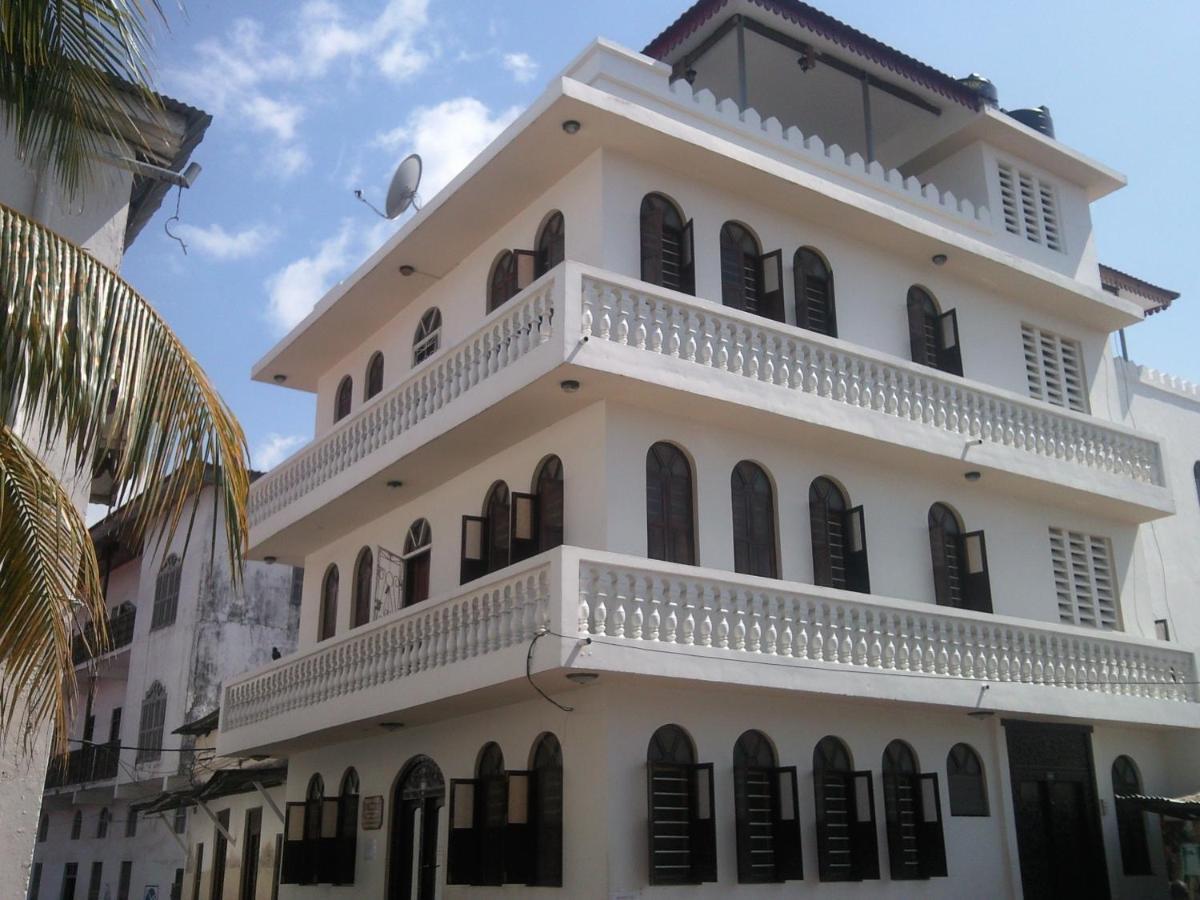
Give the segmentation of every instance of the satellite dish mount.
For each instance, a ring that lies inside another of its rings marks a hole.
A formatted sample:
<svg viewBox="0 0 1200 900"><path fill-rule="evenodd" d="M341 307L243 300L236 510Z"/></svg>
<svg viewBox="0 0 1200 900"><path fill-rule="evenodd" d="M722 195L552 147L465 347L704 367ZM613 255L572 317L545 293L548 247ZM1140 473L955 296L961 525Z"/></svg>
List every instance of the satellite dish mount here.
<svg viewBox="0 0 1200 900"><path fill-rule="evenodd" d="M418 154L413 153L406 157L397 167L390 183L385 202L385 209L381 211L365 198L361 189L354 190L354 196L381 217L391 220L395 219L409 208L420 209L420 201L417 192L422 173L422 160Z"/></svg>

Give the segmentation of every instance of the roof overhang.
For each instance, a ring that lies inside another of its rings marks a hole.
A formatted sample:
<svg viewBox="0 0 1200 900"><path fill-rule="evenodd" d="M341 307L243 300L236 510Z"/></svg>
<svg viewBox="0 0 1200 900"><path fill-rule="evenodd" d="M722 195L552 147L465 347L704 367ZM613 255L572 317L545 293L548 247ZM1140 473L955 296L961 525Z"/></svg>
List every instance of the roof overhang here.
<svg viewBox="0 0 1200 900"><path fill-rule="evenodd" d="M1145 310L1145 314L1149 315L1166 310L1172 302L1180 297L1180 293L1153 284L1106 265L1100 263L1099 270L1102 288L1116 296L1135 302Z"/></svg>

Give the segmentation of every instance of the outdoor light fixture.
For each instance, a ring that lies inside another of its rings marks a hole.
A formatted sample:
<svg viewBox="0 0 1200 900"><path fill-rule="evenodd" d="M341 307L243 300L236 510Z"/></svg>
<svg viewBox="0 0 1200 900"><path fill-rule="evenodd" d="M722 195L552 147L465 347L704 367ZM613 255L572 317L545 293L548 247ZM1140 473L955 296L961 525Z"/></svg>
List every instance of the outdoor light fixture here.
<svg viewBox="0 0 1200 900"><path fill-rule="evenodd" d="M943 266L948 260L948 256L944 253L936 253L931 258L931 262L936 266Z"/></svg>
<svg viewBox="0 0 1200 900"><path fill-rule="evenodd" d="M563 392L568 394L578 392L581 386L579 381L574 379L567 379L560 382L560 387Z"/></svg>
<svg viewBox="0 0 1200 900"><path fill-rule="evenodd" d="M595 683L599 677L599 673L589 672L571 672L566 675L567 679L580 686L586 686Z"/></svg>
<svg viewBox="0 0 1200 900"><path fill-rule="evenodd" d="M282 373L276 373L273 377L273 382L280 384L284 383L287 379L287 375Z"/></svg>
<svg viewBox="0 0 1200 900"><path fill-rule="evenodd" d="M991 718L995 715L995 711L987 709L973 709L967 713L968 716L977 719Z"/></svg>
<svg viewBox="0 0 1200 900"><path fill-rule="evenodd" d="M978 482L982 477L982 473L976 470L971 470L964 473L964 478L970 482Z"/></svg>
<svg viewBox="0 0 1200 900"><path fill-rule="evenodd" d="M403 486L403 481L394 479L387 481L386 485L390 488L395 489Z"/></svg>
<svg viewBox="0 0 1200 900"><path fill-rule="evenodd" d="M263 558L265 563L269 564L273 564L277 561L277 557L272 555L268 555Z"/></svg>
<svg viewBox="0 0 1200 900"><path fill-rule="evenodd" d="M407 277L413 275L416 271L415 267L409 264L405 264L400 266L399 267L399 272L402 276Z"/></svg>
<svg viewBox="0 0 1200 900"><path fill-rule="evenodd" d="M396 721L386 721L378 723L379 727L386 731L393 732L398 730L404 727L404 723Z"/></svg>
<svg viewBox="0 0 1200 900"><path fill-rule="evenodd" d="M569 119L562 122L562 130L569 135L573 135L579 132L581 128L581 123L577 120Z"/></svg>

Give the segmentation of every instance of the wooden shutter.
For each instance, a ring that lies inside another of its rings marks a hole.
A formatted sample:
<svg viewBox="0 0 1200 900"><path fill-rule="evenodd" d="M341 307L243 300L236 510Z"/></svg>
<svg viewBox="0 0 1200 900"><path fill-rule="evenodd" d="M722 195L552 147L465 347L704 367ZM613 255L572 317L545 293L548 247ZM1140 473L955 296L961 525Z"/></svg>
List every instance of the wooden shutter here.
<svg viewBox="0 0 1200 900"><path fill-rule="evenodd" d="M870 594L870 589L865 528L864 507L861 505L846 511L844 536L846 565L846 589Z"/></svg>
<svg viewBox="0 0 1200 900"><path fill-rule="evenodd" d="M342 885L353 884L355 880L357 832L358 828L358 804L359 798L357 794L347 794L342 797L338 807L337 830L337 863L333 880L333 884Z"/></svg>
<svg viewBox="0 0 1200 900"><path fill-rule="evenodd" d="M452 779L450 783L450 815L447 854L447 884L473 885L479 883L479 829L476 823L476 796L480 783L475 779Z"/></svg>
<svg viewBox="0 0 1200 900"><path fill-rule="evenodd" d="M935 348L930 347L930 335L935 332L935 323L931 322L929 312L924 303L913 299L914 293L910 290L910 299L907 306L911 359L916 363L923 365L936 366L937 362ZM923 292L918 296L925 296Z"/></svg>
<svg viewBox="0 0 1200 900"><path fill-rule="evenodd" d="M761 315L779 322L785 322L782 259L782 250L777 250L761 255L758 260L760 292L759 311Z"/></svg>
<svg viewBox="0 0 1200 900"><path fill-rule="evenodd" d="M640 219L641 275L642 280L659 286L663 286L663 237L665 220L663 206L658 202L644 203Z"/></svg>
<svg viewBox="0 0 1200 900"><path fill-rule="evenodd" d="M920 814L918 830L920 861L920 870L923 877L944 877L948 875L940 802L940 794L937 773L923 773L917 777L917 795Z"/></svg>
<svg viewBox="0 0 1200 900"><path fill-rule="evenodd" d="M831 511L826 501L822 499L810 501L811 536L814 571L814 583L821 586L833 586L833 567L830 543L830 521Z"/></svg>
<svg viewBox="0 0 1200 900"><path fill-rule="evenodd" d="M680 282L679 291L695 295L695 269L693 220L689 219L681 231L680 248Z"/></svg>
<svg viewBox="0 0 1200 900"><path fill-rule="evenodd" d="M956 310L952 309L938 316L936 323L938 340L937 353L937 367L943 371L961 376L963 373Z"/></svg>
<svg viewBox="0 0 1200 900"><path fill-rule="evenodd" d="M479 830L478 856L479 864L477 885L499 885L504 883L506 851L505 834L508 811L508 781L504 772L479 778L476 796L476 823Z"/></svg>
<svg viewBox="0 0 1200 900"><path fill-rule="evenodd" d="M536 252L527 250L513 250L515 279L512 292L509 297L513 296L530 285L536 278L538 257Z"/></svg>
<svg viewBox="0 0 1200 900"><path fill-rule="evenodd" d="M814 774L814 793L817 840L819 880L827 882L855 880L853 846L853 787L849 773L817 770Z"/></svg>
<svg viewBox="0 0 1200 900"><path fill-rule="evenodd" d="M513 491L510 495L510 562L515 563L535 555L538 551L538 532L537 499L535 495Z"/></svg>
<svg viewBox="0 0 1200 900"><path fill-rule="evenodd" d="M485 517L471 516L462 516L462 543L460 567L460 583L464 584L485 575L488 570L487 536L489 523Z"/></svg>
<svg viewBox="0 0 1200 900"><path fill-rule="evenodd" d="M944 606L954 606L951 592L947 555L946 534L945 528L940 521L933 521L931 516L929 527L929 535L936 604Z"/></svg>
<svg viewBox="0 0 1200 900"><path fill-rule="evenodd" d="M314 854L316 860L317 882L330 884L337 883L339 859L339 814L340 798L325 796L321 802L321 828L315 849L310 845L309 852Z"/></svg>
<svg viewBox="0 0 1200 900"><path fill-rule="evenodd" d="M800 824L798 805L798 779L796 766L776 768L771 773L774 779L774 799L775 803L773 828L775 876L775 881L803 880L803 869Z"/></svg>
<svg viewBox="0 0 1200 900"><path fill-rule="evenodd" d="M689 811L691 839L691 881L696 883L717 881L716 834L715 829L713 763L702 763L689 766L692 784L692 803Z"/></svg>
<svg viewBox="0 0 1200 900"><path fill-rule="evenodd" d="M893 880L909 880L924 877L921 873L920 854L920 811L917 780L915 775L885 771L882 776L885 802L885 828L887 837L890 875Z"/></svg>
<svg viewBox="0 0 1200 900"><path fill-rule="evenodd" d="M963 574L964 607L975 611L989 613L993 611L984 531L974 531L960 537L960 557L959 564Z"/></svg>
<svg viewBox="0 0 1200 900"><path fill-rule="evenodd" d="M309 882L306 876L310 859L306 851L305 833L306 829L306 801L285 803L285 822L279 880L281 884L304 884Z"/></svg>
<svg viewBox="0 0 1200 900"><path fill-rule="evenodd" d="M773 776L770 770L736 765L734 772L735 822L738 883L759 883L776 881L775 874L772 825L774 804L772 800Z"/></svg>
<svg viewBox="0 0 1200 900"><path fill-rule="evenodd" d="M857 880L878 879L880 875L872 772L868 770L851 773L853 824L851 828L852 840L853 867Z"/></svg>
<svg viewBox="0 0 1200 900"><path fill-rule="evenodd" d="M693 794L691 773L688 766L677 764L648 762L647 794L648 804L648 847L649 881L651 885L692 883L691 859L692 855L692 831L690 820Z"/></svg>
<svg viewBox="0 0 1200 900"><path fill-rule="evenodd" d="M507 771L506 775L507 783L506 789L507 809L503 843L504 851L504 883L529 884L534 881L534 835L531 822L533 771Z"/></svg>

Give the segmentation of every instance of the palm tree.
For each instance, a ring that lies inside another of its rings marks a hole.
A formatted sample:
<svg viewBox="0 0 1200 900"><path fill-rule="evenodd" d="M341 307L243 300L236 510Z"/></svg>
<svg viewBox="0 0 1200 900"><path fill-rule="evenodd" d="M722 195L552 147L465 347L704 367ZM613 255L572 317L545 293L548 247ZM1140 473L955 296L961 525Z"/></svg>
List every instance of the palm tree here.
<svg viewBox="0 0 1200 900"><path fill-rule="evenodd" d="M53 722L63 751L75 686L70 644L74 624L91 618L101 644L106 641L104 600L94 550L85 524L48 459L65 462L66 478L89 479L102 459L112 464L115 502L140 496L125 524L129 541L169 541L181 525L190 539L196 496L206 477L213 477L219 499L222 545L239 573L246 535L246 443L241 428L197 364L155 310L120 277L77 246L10 209L0 206L0 673L0 738L15 728L27 738ZM26 158L53 172L67 195L80 198L99 151L125 145L124 135L135 134L129 98L154 106L144 61L149 44L145 8L141 0L1 0L0 5L0 116Z"/></svg>

